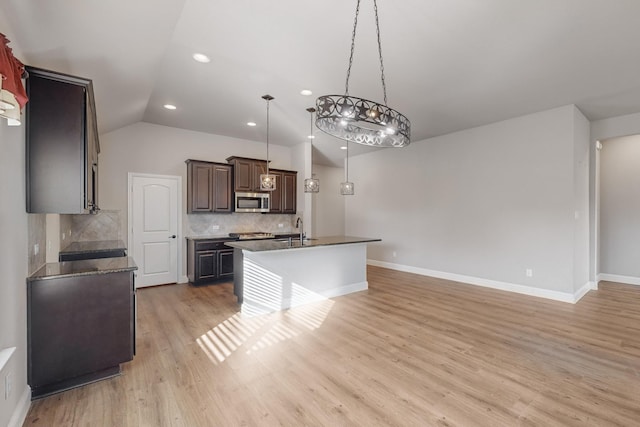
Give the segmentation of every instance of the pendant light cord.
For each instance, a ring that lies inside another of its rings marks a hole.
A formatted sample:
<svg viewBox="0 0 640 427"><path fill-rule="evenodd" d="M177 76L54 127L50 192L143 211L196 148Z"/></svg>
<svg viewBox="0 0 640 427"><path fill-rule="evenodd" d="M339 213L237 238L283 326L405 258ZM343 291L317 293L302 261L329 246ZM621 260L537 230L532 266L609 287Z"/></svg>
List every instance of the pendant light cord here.
<svg viewBox="0 0 640 427"><path fill-rule="evenodd" d="M269 175L269 126L269 107L270 101L271 100L267 99L267 133L266 137L267 149L267 176Z"/></svg>
<svg viewBox="0 0 640 427"><path fill-rule="evenodd" d="M378 1L374 0L374 6L376 25L377 38L379 54L381 75L381 80L383 89L383 93L384 101L385 106L388 105L387 99L387 95L385 79L384 70L381 42L379 23L378 13L377 2Z"/></svg>
<svg viewBox="0 0 640 427"><path fill-rule="evenodd" d="M310 108L308 110L310 113L310 136L311 156L311 177L313 180L313 114L315 110L316 109Z"/></svg>
<svg viewBox="0 0 640 427"><path fill-rule="evenodd" d="M377 39L379 55L381 75L381 80L383 91L384 102L385 106L388 105L383 61L379 23L377 1L373 0L374 5L376 28ZM349 82L354 53L356 33L357 27L360 4L360 0L357 0L357 3L352 34L352 38L349 61L345 85L345 96L349 96Z"/></svg>
<svg viewBox="0 0 640 427"><path fill-rule="evenodd" d="M345 167L346 175L346 182L349 182L348 173L348 166L349 160L348 162L349 154L349 148L348 143L347 141L346 148L347 146L346 153L346 169Z"/></svg>
<svg viewBox="0 0 640 427"><path fill-rule="evenodd" d="M352 34L352 39L348 67L345 86L345 96L348 96L349 92L349 81L351 70L353 59L355 44L358 16L359 14L360 0L357 0L357 4L356 9Z"/></svg>

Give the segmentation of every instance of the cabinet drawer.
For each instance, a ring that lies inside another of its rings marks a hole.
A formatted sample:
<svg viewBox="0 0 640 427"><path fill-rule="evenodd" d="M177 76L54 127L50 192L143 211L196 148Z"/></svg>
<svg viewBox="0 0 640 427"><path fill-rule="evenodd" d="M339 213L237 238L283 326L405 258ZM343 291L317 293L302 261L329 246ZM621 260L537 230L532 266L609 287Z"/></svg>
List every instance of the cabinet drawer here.
<svg viewBox="0 0 640 427"><path fill-rule="evenodd" d="M195 243L195 251L212 250L225 249L229 249L229 247L225 246L225 240L202 240L204 241L199 241Z"/></svg>

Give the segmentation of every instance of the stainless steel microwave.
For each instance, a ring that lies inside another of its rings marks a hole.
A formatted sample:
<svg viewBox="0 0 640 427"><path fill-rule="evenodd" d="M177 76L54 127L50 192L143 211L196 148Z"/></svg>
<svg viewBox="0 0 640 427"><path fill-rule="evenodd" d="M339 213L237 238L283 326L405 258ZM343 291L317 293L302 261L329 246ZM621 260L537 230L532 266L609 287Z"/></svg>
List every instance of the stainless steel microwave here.
<svg viewBox="0 0 640 427"><path fill-rule="evenodd" d="M269 212L270 208L270 193L259 193L237 192L235 194L235 212Z"/></svg>

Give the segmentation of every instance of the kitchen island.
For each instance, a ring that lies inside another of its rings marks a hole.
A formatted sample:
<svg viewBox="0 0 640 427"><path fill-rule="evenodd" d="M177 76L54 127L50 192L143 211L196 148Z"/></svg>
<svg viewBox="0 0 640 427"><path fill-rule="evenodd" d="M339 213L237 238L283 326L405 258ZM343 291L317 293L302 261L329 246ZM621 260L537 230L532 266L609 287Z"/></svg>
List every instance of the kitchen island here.
<svg viewBox="0 0 640 427"><path fill-rule="evenodd" d="M366 247L368 243L381 241L381 239L346 236L332 236L301 240L286 239L228 242L225 244L234 248L234 292L241 306L241 312L246 315L256 315L276 311L367 289L368 285L366 278Z"/></svg>

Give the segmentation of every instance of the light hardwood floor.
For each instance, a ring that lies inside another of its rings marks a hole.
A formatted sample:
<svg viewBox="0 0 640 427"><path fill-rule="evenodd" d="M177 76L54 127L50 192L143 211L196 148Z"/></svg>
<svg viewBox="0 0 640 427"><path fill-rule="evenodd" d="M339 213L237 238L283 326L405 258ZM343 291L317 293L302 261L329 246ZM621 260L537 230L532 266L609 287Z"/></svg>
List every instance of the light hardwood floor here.
<svg viewBox="0 0 640 427"><path fill-rule="evenodd" d="M25 426L388 426L640 426L640 287L601 282L599 291L590 291L577 305L573 305L373 267L368 267L369 290L275 314L248 319L239 316L230 284L197 288L186 285L172 285L138 290L137 356L123 367L123 375L33 402Z"/></svg>

